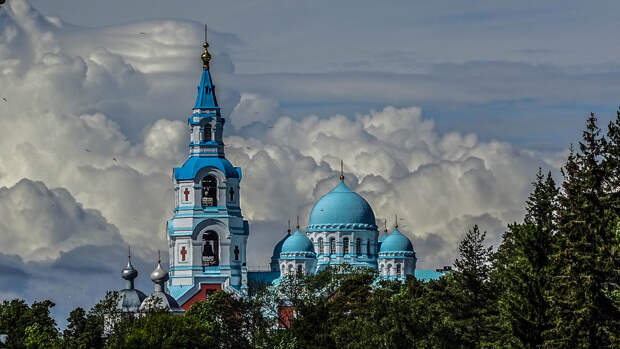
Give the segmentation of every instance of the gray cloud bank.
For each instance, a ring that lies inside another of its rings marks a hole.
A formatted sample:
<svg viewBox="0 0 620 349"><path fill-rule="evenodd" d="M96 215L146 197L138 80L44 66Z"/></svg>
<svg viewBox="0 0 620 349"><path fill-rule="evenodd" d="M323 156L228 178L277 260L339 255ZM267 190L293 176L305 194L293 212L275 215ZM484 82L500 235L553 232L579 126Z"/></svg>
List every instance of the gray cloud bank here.
<svg viewBox="0 0 620 349"><path fill-rule="evenodd" d="M0 141L0 297L50 298L59 303L59 313L74 306L91 304L107 290L121 287L118 272L124 263L125 245L131 243L143 276L148 274L157 250L166 249L164 225L173 207L171 168L180 164L186 156L187 134L185 120L193 104L200 68L199 58L202 29L198 23L180 20L154 20L97 28L83 28L43 15L22 0L11 0L0 12L0 87L0 98ZM235 35L214 31L211 35L218 97L228 118L226 132L227 153L234 165L243 167L242 208L251 225L249 264L265 265L275 242L283 236L287 219L299 214L304 222L314 202L336 184L340 159L344 159L347 182L370 201L378 218L402 216L401 226L413 241L423 269L452 263L456 245L465 230L476 222L489 231L489 240L496 245L505 224L521 218L523 203L537 167L556 169L562 154L514 146L509 143L481 136L491 125L449 128L422 114L422 109L410 105L440 105L443 96L454 101L448 108L460 105L493 103L515 95L523 99L557 99L567 103L581 92L595 103L605 103L615 95L609 77L590 73L570 73L545 66L499 62L477 62L435 65L432 72L400 75L380 73L300 74L237 74L229 51L242 41ZM550 77L567 85L583 80L582 88L572 86L568 96L542 83ZM349 112L337 112L345 104L358 105ZM488 71L500 71L489 78L485 76ZM143 277L143 290L151 289ZM318 105L317 110L303 105Z"/></svg>

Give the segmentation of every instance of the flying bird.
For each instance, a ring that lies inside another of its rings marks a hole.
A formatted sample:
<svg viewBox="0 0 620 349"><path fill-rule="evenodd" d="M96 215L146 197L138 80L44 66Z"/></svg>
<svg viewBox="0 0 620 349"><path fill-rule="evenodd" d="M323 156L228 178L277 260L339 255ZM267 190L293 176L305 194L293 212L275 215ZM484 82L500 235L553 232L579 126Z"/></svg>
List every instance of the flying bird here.
<svg viewBox="0 0 620 349"><path fill-rule="evenodd" d="M92 152L88 149L85 149L86 152Z"/></svg>
<svg viewBox="0 0 620 349"><path fill-rule="evenodd" d="M138 34L145 35L147 34L145 32L141 32Z"/></svg>
<svg viewBox="0 0 620 349"><path fill-rule="evenodd" d="M113 156L113 161L117 161L118 160L114 157Z"/></svg>
<svg viewBox="0 0 620 349"><path fill-rule="evenodd" d="M8 102L6 98L2 97L2 99L4 102ZM2 0L0 0L0 1L1 1Z"/></svg>

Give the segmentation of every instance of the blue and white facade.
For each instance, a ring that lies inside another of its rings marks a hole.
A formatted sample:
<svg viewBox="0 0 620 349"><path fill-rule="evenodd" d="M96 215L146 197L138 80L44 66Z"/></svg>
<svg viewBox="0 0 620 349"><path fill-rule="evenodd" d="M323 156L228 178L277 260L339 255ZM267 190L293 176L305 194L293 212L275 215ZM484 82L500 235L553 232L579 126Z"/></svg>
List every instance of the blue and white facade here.
<svg viewBox="0 0 620 349"><path fill-rule="evenodd" d="M248 222L243 218L240 206L240 184L242 177L241 169L232 165L225 157L222 132L225 120L221 115L217 101L214 86L209 69L210 55L207 50L208 45L205 41L204 46L202 75L198 88L196 102L188 119L189 141L189 154L184 164L173 171L173 180L175 195L175 204L174 215L167 223L167 229L169 245L170 276L169 285L171 295L182 305L204 289L203 285L216 286L209 289L223 289L242 293L247 286L246 245L249 232Z"/></svg>

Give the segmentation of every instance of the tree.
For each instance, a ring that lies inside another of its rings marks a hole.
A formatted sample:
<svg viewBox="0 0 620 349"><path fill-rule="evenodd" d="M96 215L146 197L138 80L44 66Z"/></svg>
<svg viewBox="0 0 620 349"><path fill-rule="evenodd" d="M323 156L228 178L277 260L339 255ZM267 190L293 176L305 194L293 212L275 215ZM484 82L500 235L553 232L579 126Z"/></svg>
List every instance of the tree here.
<svg viewBox="0 0 620 349"><path fill-rule="evenodd" d="M492 253L492 247L485 248L483 243L487 232L480 232L478 226L474 225L473 229L469 230L458 246L459 256L454 263L454 271L446 277L451 281L448 285L450 295L449 304L446 310L449 311L455 333L462 347L471 348L480 348L488 338L491 331L491 317L496 313L495 294L489 280L490 274L490 260Z"/></svg>
<svg viewBox="0 0 620 349"><path fill-rule="evenodd" d="M23 300L16 299L9 301L4 301L0 307L0 333L8 334L5 343L8 348L18 348L35 347L43 341L53 341L58 338L58 332L55 321L50 314L50 310L55 304L48 300L39 302L35 302L30 306Z"/></svg>
<svg viewBox="0 0 620 349"><path fill-rule="evenodd" d="M555 238L555 252L552 258L552 289L549 296L553 326L547 333L546 345L550 347L571 348L603 348L618 344L619 323L620 313L618 306L606 291L610 284L617 284L618 278L617 238L615 231L618 220L617 204L613 198L618 188L611 188L608 184L613 182L613 174L618 169L611 169L605 165L605 160L614 157L609 152L610 146L607 139L602 136L594 114L590 114L577 152L571 147L567 161L562 170L564 180L559 198L558 223L558 232Z"/></svg>
<svg viewBox="0 0 620 349"><path fill-rule="evenodd" d="M533 190L526 203L526 215L523 224L510 224L493 259L493 278L501 291L498 303L500 312L501 328L496 339L501 346L528 348L541 347L544 342L544 332L550 328L549 305L545 294L548 292L550 279L548 275L550 257L553 252L553 235L556 230L555 217L557 209L557 189L550 172L545 177L539 168Z"/></svg>

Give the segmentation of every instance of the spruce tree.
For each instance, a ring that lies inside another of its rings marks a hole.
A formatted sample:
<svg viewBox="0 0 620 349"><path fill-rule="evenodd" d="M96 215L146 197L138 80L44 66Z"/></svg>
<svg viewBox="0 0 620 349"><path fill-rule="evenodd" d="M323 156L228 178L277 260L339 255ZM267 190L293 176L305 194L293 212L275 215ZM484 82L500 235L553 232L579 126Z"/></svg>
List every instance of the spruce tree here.
<svg viewBox="0 0 620 349"><path fill-rule="evenodd" d="M452 281L450 286L451 290L450 305L447 309L451 314L455 332L461 345L466 348L479 348L487 341L491 326L490 320L495 311L495 296L489 281L490 269L491 247L485 248L483 243L487 232L480 232L478 226L474 225L473 229L469 230L458 246L459 256L454 263L455 271L449 276Z"/></svg>
<svg viewBox="0 0 620 349"><path fill-rule="evenodd" d="M596 123L596 117L592 113L588 119L577 153L571 148L566 164L562 170L564 177L561 194L559 198L558 221L558 232L555 237L555 252L552 259L552 289L549 295L553 325L547 335L546 346L564 348L605 348L614 345L618 331L617 322L619 315L617 307L605 291L606 285L613 281L613 275L617 273L617 261L613 257L613 246L617 246L615 231L618 213L610 202L608 189L605 184L609 182L610 170L602 163L609 145Z"/></svg>
<svg viewBox="0 0 620 349"><path fill-rule="evenodd" d="M550 172L545 177L539 168L533 190L526 203L526 215L523 224L512 224L504 235L504 240L494 257L494 277L502 291L499 301L503 332L496 341L503 346L531 348L541 347L544 341L543 333L549 329L548 304L545 294L549 288L549 280L548 273L550 256L552 252L552 236L555 230L555 221L554 216L557 208L556 201L558 192Z"/></svg>

